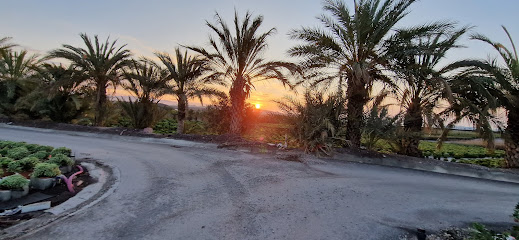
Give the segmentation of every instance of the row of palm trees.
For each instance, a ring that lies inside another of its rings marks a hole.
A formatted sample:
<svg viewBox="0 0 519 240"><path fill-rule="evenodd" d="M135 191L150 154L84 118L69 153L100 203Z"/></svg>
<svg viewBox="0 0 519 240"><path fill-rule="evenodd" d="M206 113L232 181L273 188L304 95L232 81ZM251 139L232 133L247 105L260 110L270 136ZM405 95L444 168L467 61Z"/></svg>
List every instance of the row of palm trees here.
<svg viewBox="0 0 519 240"><path fill-rule="evenodd" d="M302 58L300 65L306 72L307 80L313 85L337 86L341 95L345 88L346 105L346 137L353 146L360 146L364 109L372 98L372 89L375 83L382 83L392 96L399 100L403 113L403 128L406 133L401 139L400 152L407 155L421 156L418 146L424 125L434 123L443 124L446 117L454 118L449 127L463 119L468 119L473 122L483 136L489 140L489 147L492 147L492 113L501 106L508 111L508 123L506 131L507 159L508 166L519 167L517 108L518 106L517 96L519 86L517 53L511 39L512 51L505 48L503 44L493 42L480 34L471 37L491 44L500 54L507 67L498 67L495 61L491 62L468 60L452 63L444 67L438 66L450 50L460 47L459 40L470 28L466 27L456 28L455 24L446 22L438 22L394 30L395 25L407 15L409 7L416 1L410 0L359 0L352 10L343 1L327 0L324 4L324 9L327 13L318 18L325 28L302 28L291 32L291 37L304 43L289 49L289 55ZM448 106L439 115L434 111L439 109L441 102L447 102Z"/></svg>
<svg viewBox="0 0 519 240"><path fill-rule="evenodd" d="M257 81L277 80L290 88L308 82L310 87L322 87L346 100L345 135L350 145L358 147L361 143L363 125L364 109L374 97L373 90L375 84L380 83L385 87L384 95L389 95L399 100L403 114L403 128L406 132L401 139L401 153L409 155L420 156L418 145L423 127L434 123L443 125L446 117L454 119L445 129L464 119L471 120L486 139L492 140L492 113L498 108L505 108L509 114L506 132L507 163L511 167L519 167L519 131L518 118L519 65L515 45L511 50L480 35L475 35L471 38L491 44L500 54L506 65L500 67L495 61L465 60L439 67L449 50L460 47L459 40L469 31L470 27L457 27L455 23L437 22L398 29L394 28L408 13L415 0L358 0L352 10L341 0L325 0L324 5L325 14L318 18L323 23L321 28L305 27L291 31L290 37L301 42L289 50L288 55L300 59L298 63L264 60L263 55L267 47L267 39L277 31L273 28L263 32L258 31L263 22L263 16L254 17L248 12L241 20L235 12L233 24L230 28L220 15L216 13L216 23L206 23L215 36L209 38L209 47L183 46L199 55L190 55L177 49L174 61L167 53L156 53L162 64L155 63L150 60L131 60L132 56L125 44L117 48L117 41L100 43L96 35L93 42L85 33L81 35L87 48L82 48L65 45L61 48L50 52L47 58L62 58L71 61L70 68L84 76L73 79L78 87L88 85L95 89L95 125L102 125L106 114L107 89L121 84L126 78L126 88L135 90L139 103L150 106L167 93L176 95L179 102L179 123L184 119L187 99L207 95L216 96L224 94L210 86L223 85L228 87L231 105L230 133L240 133L245 102ZM7 49L13 47L3 41L4 54L13 54ZM437 112L442 102L448 103L441 113ZM4 55L3 59L16 57ZM2 60L5 66L9 60Z"/></svg>

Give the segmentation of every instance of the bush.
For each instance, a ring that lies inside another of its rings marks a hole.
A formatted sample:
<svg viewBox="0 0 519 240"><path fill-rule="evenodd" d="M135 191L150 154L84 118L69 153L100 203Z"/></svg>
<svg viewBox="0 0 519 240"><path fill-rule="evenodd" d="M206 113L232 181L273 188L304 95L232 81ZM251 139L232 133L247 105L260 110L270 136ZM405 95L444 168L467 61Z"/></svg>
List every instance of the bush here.
<svg viewBox="0 0 519 240"><path fill-rule="evenodd" d="M59 166L72 166L74 163L74 161L70 159L70 158L63 154L55 154L57 155L53 155L47 162L47 163L51 163L55 164Z"/></svg>
<svg viewBox="0 0 519 240"><path fill-rule="evenodd" d="M488 158L484 159L472 159L462 160L456 161L459 163L472 164L484 166L490 168L498 168L505 167L506 165L506 163L504 159L502 158Z"/></svg>
<svg viewBox="0 0 519 240"><path fill-rule="evenodd" d="M29 184L29 180L18 174L16 174L3 178L0 182L0 188L8 190L20 190L22 189Z"/></svg>
<svg viewBox="0 0 519 240"><path fill-rule="evenodd" d="M36 152L44 151L45 152L50 154L50 152L52 152L54 148L50 146L40 146L42 145L38 146Z"/></svg>
<svg viewBox="0 0 519 240"><path fill-rule="evenodd" d="M164 134L175 134L177 131L177 121L173 119L166 118L158 122L153 128L153 129L155 133Z"/></svg>
<svg viewBox="0 0 519 240"><path fill-rule="evenodd" d="M18 147L8 150L7 157L9 157L16 160L21 159L29 155L30 153L27 148L23 147Z"/></svg>
<svg viewBox="0 0 519 240"><path fill-rule="evenodd" d="M1 157L0 160L0 166L3 168L7 168L9 163L13 161L14 160L8 157Z"/></svg>
<svg viewBox="0 0 519 240"><path fill-rule="evenodd" d="M60 154L64 154L66 156L70 156L71 154L71 149L63 147L58 147L60 148L57 148L51 151L50 155L54 156L55 155Z"/></svg>
<svg viewBox="0 0 519 240"><path fill-rule="evenodd" d="M35 153L29 155L28 157L35 157L41 160L45 160L48 159L49 155L49 153L45 151L39 151Z"/></svg>
<svg viewBox="0 0 519 240"><path fill-rule="evenodd" d="M29 151L30 153L34 153L40 150L38 150L38 149L40 145L36 144L27 144L23 147L26 147Z"/></svg>
<svg viewBox="0 0 519 240"><path fill-rule="evenodd" d="M61 171L59 170L59 166L55 164L49 163L38 163L34 168L34 170L31 176L36 178L45 177L55 177L59 175L61 175Z"/></svg>
<svg viewBox="0 0 519 240"><path fill-rule="evenodd" d="M519 221L519 203L518 203L515 208L513 214L513 218L514 216L515 221Z"/></svg>
<svg viewBox="0 0 519 240"><path fill-rule="evenodd" d="M0 153L2 156L6 156L8 153L9 148L7 147L2 148L0 149Z"/></svg>
<svg viewBox="0 0 519 240"><path fill-rule="evenodd" d="M40 160L34 157L27 157L20 160L11 162L8 165L8 171L11 172L15 172L30 171L34 168L36 164L40 163Z"/></svg>

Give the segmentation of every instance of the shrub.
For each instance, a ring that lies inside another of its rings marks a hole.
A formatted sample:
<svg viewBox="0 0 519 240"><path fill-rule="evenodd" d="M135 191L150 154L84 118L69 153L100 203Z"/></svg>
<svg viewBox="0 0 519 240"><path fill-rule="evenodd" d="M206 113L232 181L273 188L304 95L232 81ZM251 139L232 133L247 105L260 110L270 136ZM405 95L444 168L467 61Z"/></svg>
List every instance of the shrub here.
<svg viewBox="0 0 519 240"><path fill-rule="evenodd" d="M519 203L518 203L515 208L513 214L513 218L514 216L515 221L519 221Z"/></svg>
<svg viewBox="0 0 519 240"><path fill-rule="evenodd" d="M15 172L30 171L34 168L36 164L40 163L40 161L38 158L32 157L27 157L20 160L11 162L8 165L8 171L11 172Z"/></svg>
<svg viewBox="0 0 519 240"><path fill-rule="evenodd" d="M23 147L26 147L30 153L34 153L38 151L38 147L41 145L35 144L27 144Z"/></svg>
<svg viewBox="0 0 519 240"><path fill-rule="evenodd" d="M49 153L45 151L39 151L35 153L29 155L28 157L35 157L41 160L43 160L48 159L49 155Z"/></svg>
<svg viewBox="0 0 519 240"><path fill-rule="evenodd" d="M8 153L9 148L7 147L2 148L0 149L0 153L2 156L6 156Z"/></svg>
<svg viewBox="0 0 519 240"><path fill-rule="evenodd" d="M30 153L27 148L23 147L18 147L8 150L7 156L13 159L18 160L16 159L21 159L29 155Z"/></svg>
<svg viewBox="0 0 519 240"><path fill-rule="evenodd" d="M16 174L3 178L0 182L0 188L10 190L20 190L22 189L29 184L29 180L18 174Z"/></svg>
<svg viewBox="0 0 519 240"><path fill-rule="evenodd" d="M34 170L31 176L36 178L45 177L55 177L59 175L61 175L61 171L59 170L59 166L55 164L49 163L38 163L34 168Z"/></svg>
<svg viewBox="0 0 519 240"><path fill-rule="evenodd" d="M3 157L1 158L0 159L0 166L3 168L7 168L9 163L13 161L14 160L8 157Z"/></svg>
<svg viewBox="0 0 519 240"><path fill-rule="evenodd" d="M153 129L155 133L164 134L175 134L177 131L177 121L173 119L166 118L158 122L153 128Z"/></svg>
<svg viewBox="0 0 519 240"><path fill-rule="evenodd" d="M54 156L55 155L60 154L64 154L66 156L70 156L71 154L71 149L63 147L58 147L60 148L57 148L51 151L50 155Z"/></svg>
<svg viewBox="0 0 519 240"><path fill-rule="evenodd" d="M47 162L47 163L51 163L55 164L59 166L72 166L74 163L74 161L70 159L70 158L63 154L55 154L57 155L53 155Z"/></svg>
<svg viewBox="0 0 519 240"><path fill-rule="evenodd" d="M37 151L35 152L45 151L43 152L51 153L49 152L53 151L54 148L50 146L41 146L41 145L37 147Z"/></svg>

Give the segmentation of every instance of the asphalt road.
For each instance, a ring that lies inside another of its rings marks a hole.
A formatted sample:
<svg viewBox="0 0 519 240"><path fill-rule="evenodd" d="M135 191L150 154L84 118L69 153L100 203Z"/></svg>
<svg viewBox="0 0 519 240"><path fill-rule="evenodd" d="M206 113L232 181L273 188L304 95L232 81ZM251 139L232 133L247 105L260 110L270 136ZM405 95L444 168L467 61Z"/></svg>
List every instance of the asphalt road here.
<svg viewBox="0 0 519 240"><path fill-rule="evenodd" d="M103 135L79 136L73 133L58 133L48 130L17 130L0 126L0 139L19 141L56 146L66 146L72 149L78 158L88 157L107 162L119 168L122 180L115 192L91 208L31 235L27 239L267 239L397 239L408 230L419 227L433 231L451 226L466 226L473 222L497 224L508 224L511 220L512 209L519 200L519 185L515 184L378 166L351 163L327 162L309 158L309 164L279 160L266 154L250 154L237 151L216 149L215 145L193 144L182 142L170 144L145 143L142 139Z"/></svg>

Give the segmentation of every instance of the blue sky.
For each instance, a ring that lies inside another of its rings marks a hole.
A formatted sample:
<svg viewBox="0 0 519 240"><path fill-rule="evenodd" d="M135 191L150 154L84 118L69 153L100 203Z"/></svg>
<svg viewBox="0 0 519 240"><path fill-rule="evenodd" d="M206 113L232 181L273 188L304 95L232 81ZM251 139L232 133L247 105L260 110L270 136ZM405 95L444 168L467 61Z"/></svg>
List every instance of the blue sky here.
<svg viewBox="0 0 519 240"><path fill-rule="evenodd" d="M102 38L109 36L126 44L138 56L152 56L154 51L172 51L177 44L194 45L205 45L210 30L205 26L205 19L213 23L215 10L230 22L235 8L243 15L246 10L250 10L255 15L261 14L265 18L263 30L276 26L278 33L269 40L270 47L266 56L271 59L286 59L285 51L296 43L287 37L287 33L292 29L304 26L320 26L315 17L323 13L321 0L301 0L297 1L277 0L252 1L248 0L237 1L225 0L214 1L204 0L179 1L173 0L166 1L152 0L145 1L127 0L97 0L81 1L59 0L14 0L1 2L2 10L0 17L0 37L8 36L13 37L12 41L36 53L43 54L52 49L60 47L64 43L75 45L82 45L78 33L98 34ZM508 43L505 35L501 28L503 24L507 26L514 39L519 43L519 17L517 13L519 1L515 0L422 0L414 4L411 13L398 25L407 26L441 20L455 21L462 25L470 25L475 27L472 31L484 34L495 40ZM485 58L496 55L489 47L482 43L468 40L462 42L467 48L453 51L448 56L452 61L464 58ZM258 85L257 92L252 95L251 101L266 102L280 98L287 93L277 84L273 82ZM354 0L345 0L351 6Z"/></svg>

